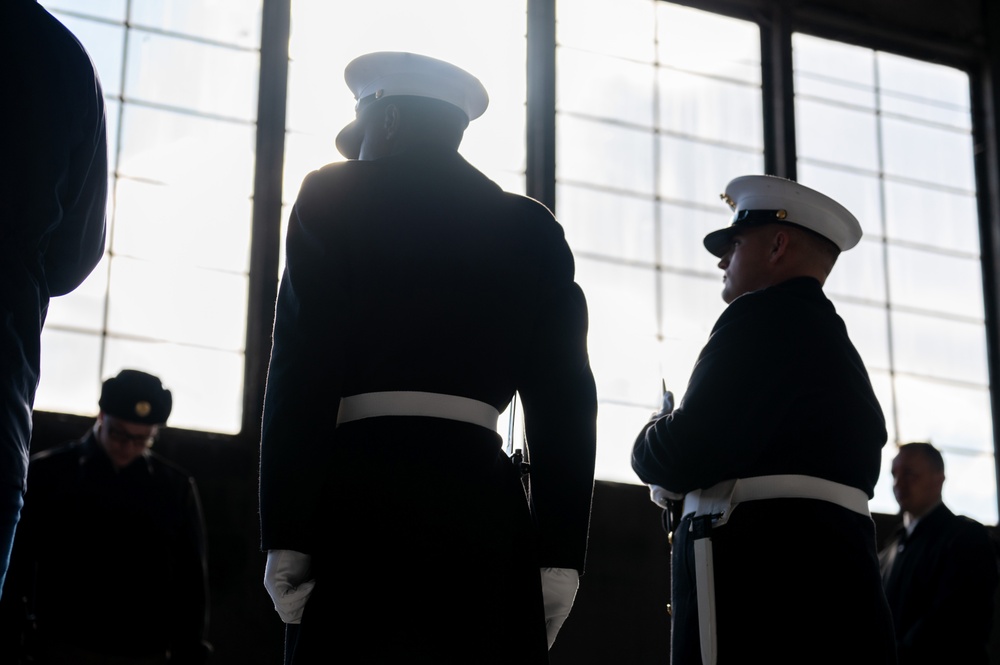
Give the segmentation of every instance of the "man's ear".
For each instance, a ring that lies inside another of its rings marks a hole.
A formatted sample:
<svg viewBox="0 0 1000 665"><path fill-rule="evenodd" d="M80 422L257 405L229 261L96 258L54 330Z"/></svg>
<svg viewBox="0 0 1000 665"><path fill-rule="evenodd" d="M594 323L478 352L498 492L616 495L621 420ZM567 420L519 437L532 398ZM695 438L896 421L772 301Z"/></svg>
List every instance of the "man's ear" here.
<svg viewBox="0 0 1000 665"><path fill-rule="evenodd" d="M771 264L775 263L786 254L790 240L790 235L786 229L779 228L772 237L768 259Z"/></svg>

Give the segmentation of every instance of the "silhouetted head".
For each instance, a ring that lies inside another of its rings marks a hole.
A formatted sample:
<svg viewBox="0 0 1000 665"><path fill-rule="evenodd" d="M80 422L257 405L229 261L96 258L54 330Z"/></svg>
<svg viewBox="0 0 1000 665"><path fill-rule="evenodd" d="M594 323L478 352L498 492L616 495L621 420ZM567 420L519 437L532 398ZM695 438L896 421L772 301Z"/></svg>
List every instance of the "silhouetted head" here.
<svg viewBox="0 0 1000 665"><path fill-rule="evenodd" d="M348 159L373 159L416 146L435 145L457 150L469 121L479 118L488 106L488 94L480 81L464 70L449 63L422 55L402 52L377 52L361 56L350 62L345 70L345 80L356 97L356 119L341 130L336 141L337 148Z"/></svg>

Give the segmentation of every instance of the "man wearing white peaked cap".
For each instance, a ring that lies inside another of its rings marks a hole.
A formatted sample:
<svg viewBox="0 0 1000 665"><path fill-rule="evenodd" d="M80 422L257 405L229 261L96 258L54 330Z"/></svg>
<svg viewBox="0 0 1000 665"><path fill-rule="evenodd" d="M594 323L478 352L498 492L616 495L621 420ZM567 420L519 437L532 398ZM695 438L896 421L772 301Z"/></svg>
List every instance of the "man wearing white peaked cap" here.
<svg viewBox="0 0 1000 665"><path fill-rule="evenodd" d="M724 272L722 296L728 306L716 323L676 410L669 401L641 430L632 450L632 467L642 481L650 485L652 499L672 515L671 662L710 665L741 662L894 664L894 637L888 608L881 588L873 522L867 506L879 474L881 450L887 439L885 420L862 361L823 286L841 251L852 249L863 237L859 221L835 200L791 180L751 174L731 180L721 197L733 212L728 226L708 234L703 241Z"/></svg>
<svg viewBox="0 0 1000 665"><path fill-rule="evenodd" d="M306 176L291 214L264 405L260 470L261 548L269 553L264 582L287 629L287 660L293 664L326 663L342 653L363 662L542 664L574 601L586 554L596 449L596 392L587 352L587 307L561 227L539 202L503 191L458 154L467 125L486 110L489 96L479 79L449 63L409 52L364 54L347 65L345 79L356 98L356 119L341 131L335 144L348 161L328 165ZM523 410L530 467L512 463L497 432L498 418L518 393Z"/></svg>

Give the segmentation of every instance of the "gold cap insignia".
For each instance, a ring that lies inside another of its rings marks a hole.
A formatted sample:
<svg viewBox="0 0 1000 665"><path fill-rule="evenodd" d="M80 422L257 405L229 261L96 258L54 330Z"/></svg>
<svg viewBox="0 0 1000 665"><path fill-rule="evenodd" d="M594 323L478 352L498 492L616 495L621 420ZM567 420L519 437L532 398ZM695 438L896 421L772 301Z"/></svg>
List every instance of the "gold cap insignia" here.
<svg viewBox="0 0 1000 665"><path fill-rule="evenodd" d="M720 193L720 199L724 201L732 210L735 210L736 206L735 202L733 200L729 195L725 193Z"/></svg>
<svg viewBox="0 0 1000 665"><path fill-rule="evenodd" d="M151 413L152 407L150 403L146 401L141 401L136 403L134 408L136 415L143 418L148 416Z"/></svg>
<svg viewBox="0 0 1000 665"><path fill-rule="evenodd" d="M787 211L783 209L780 209L776 211L776 215L777 219L785 219L787 216Z"/></svg>

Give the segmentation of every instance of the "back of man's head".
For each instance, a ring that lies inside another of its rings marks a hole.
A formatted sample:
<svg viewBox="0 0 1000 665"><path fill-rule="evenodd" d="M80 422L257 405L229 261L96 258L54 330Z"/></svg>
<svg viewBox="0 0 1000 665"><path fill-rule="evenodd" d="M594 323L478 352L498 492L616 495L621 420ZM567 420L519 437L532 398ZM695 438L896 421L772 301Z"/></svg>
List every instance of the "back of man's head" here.
<svg viewBox="0 0 1000 665"><path fill-rule="evenodd" d="M384 103L372 109L376 117L375 122L384 121L385 109L394 106L400 111L396 136L392 138L393 152L425 146L457 150L463 138L465 129L469 126L469 119L459 108L447 102L426 97L410 96L385 97ZM381 105L382 113L378 112Z"/></svg>
<svg viewBox="0 0 1000 665"><path fill-rule="evenodd" d="M944 472L944 461L941 452L929 442L910 442L899 445L899 450L901 453L905 451L919 453L925 457L935 471Z"/></svg>

